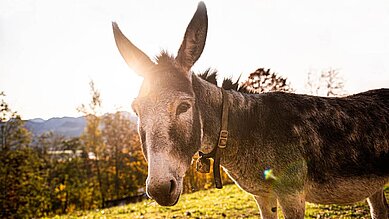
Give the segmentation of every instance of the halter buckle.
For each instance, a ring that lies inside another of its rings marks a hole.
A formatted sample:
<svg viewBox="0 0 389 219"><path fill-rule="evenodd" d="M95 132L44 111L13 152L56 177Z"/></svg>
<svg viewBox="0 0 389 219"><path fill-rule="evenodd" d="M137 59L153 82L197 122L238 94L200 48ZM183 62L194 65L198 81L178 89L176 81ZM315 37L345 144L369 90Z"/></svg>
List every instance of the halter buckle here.
<svg viewBox="0 0 389 219"><path fill-rule="evenodd" d="M228 131L226 130L221 130L220 132L218 146L220 148L225 148L227 144L228 135Z"/></svg>

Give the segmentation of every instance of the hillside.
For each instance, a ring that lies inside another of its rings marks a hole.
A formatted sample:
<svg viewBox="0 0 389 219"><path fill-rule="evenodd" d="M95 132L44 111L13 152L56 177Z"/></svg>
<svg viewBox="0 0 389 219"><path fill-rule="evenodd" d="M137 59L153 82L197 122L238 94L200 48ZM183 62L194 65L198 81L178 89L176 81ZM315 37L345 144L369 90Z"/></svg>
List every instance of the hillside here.
<svg viewBox="0 0 389 219"><path fill-rule="evenodd" d="M86 121L84 117L64 117L60 118L51 118L47 120L39 119L34 119L25 121L25 127L29 130L36 136L40 135L46 132L53 132L59 135L62 135L68 137L76 137L80 136L84 129L86 124Z"/></svg>
<svg viewBox="0 0 389 219"><path fill-rule="evenodd" d="M161 207L151 200L147 200L135 204L131 204L123 206L100 210L85 212L75 212L71 214L63 216L57 216L53 218L154 218L243 218L259 218L259 212L255 202L250 195L242 191L235 185L227 185L221 190L214 189L183 195L177 205L172 207ZM369 209L366 200L349 206L325 205L316 205L308 203L306 205L307 210L305 218L370 218L369 213ZM386 197L389 198L389 187L386 190Z"/></svg>
<svg viewBox="0 0 389 219"><path fill-rule="evenodd" d="M38 136L44 133L48 132L52 132L59 135L71 138L74 137L79 137L83 132L86 125L86 120L83 116L81 117L66 117L56 118L58 117L47 119L49 120L45 120L38 118L25 121L25 127L33 133L33 135ZM137 118L133 115L131 113L122 111L122 114L129 117L133 122L137 122Z"/></svg>

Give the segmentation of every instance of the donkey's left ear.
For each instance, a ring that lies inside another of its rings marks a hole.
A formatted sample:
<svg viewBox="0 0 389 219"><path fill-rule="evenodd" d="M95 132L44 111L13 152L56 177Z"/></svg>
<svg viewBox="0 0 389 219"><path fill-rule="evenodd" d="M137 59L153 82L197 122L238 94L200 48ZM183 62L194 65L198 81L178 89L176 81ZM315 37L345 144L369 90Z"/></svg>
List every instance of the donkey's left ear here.
<svg viewBox="0 0 389 219"><path fill-rule="evenodd" d="M135 46L131 41L126 38L119 28L116 22L112 22L112 26L115 40L117 47L120 53L130 68L131 68L139 75L145 77L149 71L155 64L146 54Z"/></svg>
<svg viewBox="0 0 389 219"><path fill-rule="evenodd" d="M177 54L176 60L186 72L188 72L201 55L205 45L206 39L207 34L208 24L207 10L204 2L199 2L198 7L195 13L186 30L184 38L179 50Z"/></svg>

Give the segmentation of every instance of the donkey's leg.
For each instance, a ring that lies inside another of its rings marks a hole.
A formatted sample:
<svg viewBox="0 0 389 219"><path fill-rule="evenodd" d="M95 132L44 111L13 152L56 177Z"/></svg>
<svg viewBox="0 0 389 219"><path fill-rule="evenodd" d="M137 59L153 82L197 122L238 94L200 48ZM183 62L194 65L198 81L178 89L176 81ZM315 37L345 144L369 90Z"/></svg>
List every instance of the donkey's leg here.
<svg viewBox="0 0 389 219"><path fill-rule="evenodd" d="M289 194L285 195L279 195L278 197L278 201L282 210L285 219L304 219L305 207L305 197L304 193L300 192L302 193Z"/></svg>
<svg viewBox="0 0 389 219"><path fill-rule="evenodd" d="M261 216L262 219L277 219L277 199L275 195L270 193L266 193L264 194L258 195L254 195L254 197L259 208Z"/></svg>
<svg viewBox="0 0 389 219"><path fill-rule="evenodd" d="M380 190L368 198L367 200L370 207L371 218L376 219L387 219L389 215L389 211L386 200L383 190Z"/></svg>

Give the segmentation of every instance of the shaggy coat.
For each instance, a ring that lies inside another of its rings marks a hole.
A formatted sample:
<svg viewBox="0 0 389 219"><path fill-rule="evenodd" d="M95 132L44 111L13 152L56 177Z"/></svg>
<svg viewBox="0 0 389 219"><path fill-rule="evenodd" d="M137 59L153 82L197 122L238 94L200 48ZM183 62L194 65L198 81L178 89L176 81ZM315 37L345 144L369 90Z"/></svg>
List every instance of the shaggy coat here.
<svg viewBox="0 0 389 219"><path fill-rule="evenodd" d="M352 203L367 198L371 209L371 218L387 218L389 209L383 194L383 187L389 180L389 89L374 90L342 98L329 98L289 93L277 92L258 94L251 94L235 91L238 85L227 81L225 85L232 89L226 91L230 107L228 125L229 136L226 149L220 149L221 164L232 179L244 190L252 194L258 205L262 218L277 219L277 200L286 219L304 218L305 201L327 204L331 203L342 204ZM170 206L176 204L182 191L182 182L186 171L190 166L192 157L200 150L208 154L217 144L221 125L222 97L221 88L216 86L215 75L206 73L200 76L193 74L190 69L200 56L205 46L208 20L205 4L201 2L187 29L176 58L163 53L154 62L126 38L114 22L113 27L116 44L121 54L129 66L144 79L139 95L134 101L132 106L139 119L139 130L143 151L148 162L148 177L146 183L147 194L160 204Z"/></svg>

